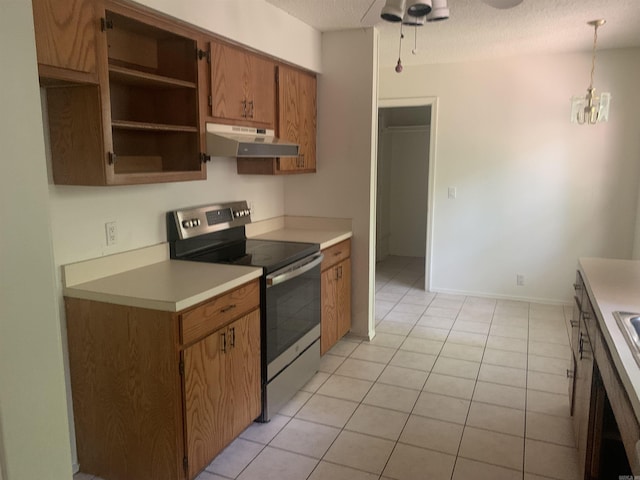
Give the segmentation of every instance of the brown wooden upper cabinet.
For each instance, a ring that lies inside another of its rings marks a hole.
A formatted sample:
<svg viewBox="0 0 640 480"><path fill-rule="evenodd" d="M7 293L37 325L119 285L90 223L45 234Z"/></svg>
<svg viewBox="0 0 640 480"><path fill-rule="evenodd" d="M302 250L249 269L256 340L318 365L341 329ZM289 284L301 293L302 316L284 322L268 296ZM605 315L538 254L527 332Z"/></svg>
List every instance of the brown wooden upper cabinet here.
<svg viewBox="0 0 640 480"><path fill-rule="evenodd" d="M237 172L243 174L269 174L273 175L303 173L314 173L316 169L316 149L317 87L316 76L307 72L286 66L280 65L278 69L277 107L278 115L277 136L286 141L297 143L299 147L299 155L295 157L288 157L261 159L237 158Z"/></svg>
<svg viewBox="0 0 640 480"><path fill-rule="evenodd" d="M68 29L67 37L74 38L78 30L88 25L97 25L100 33L96 42L98 84L75 81L50 81L46 76L47 70L41 70L41 84L47 88L47 105L54 184L100 185L137 184L206 179L203 131L204 122L199 111L198 68L198 43L192 31L164 18L117 1L93 2L69 1L68 11L82 10L85 19L91 12L94 18L79 24L74 17L66 24L58 20L56 15L41 15L59 4L67 6L62 0L33 0L36 30ZM41 39L37 44L39 59L74 58L74 54L59 53L53 57L46 49L40 54ZM65 42L57 50L77 49L77 42Z"/></svg>
<svg viewBox="0 0 640 480"><path fill-rule="evenodd" d="M295 158L281 158L278 165L281 172L316 172L316 118L317 114L316 93L316 77L306 72L281 65L278 69L278 134L282 139L299 144L299 156Z"/></svg>
<svg viewBox="0 0 640 480"><path fill-rule="evenodd" d="M75 79L98 83L96 46L100 23L96 14L96 3L92 0L33 0L33 11L38 64L40 76L59 79Z"/></svg>
<svg viewBox="0 0 640 480"><path fill-rule="evenodd" d="M262 128L273 129L275 122L275 64L270 60L234 46L212 41L210 45L211 65L211 90L209 98L210 114L213 121L227 124L252 126Z"/></svg>

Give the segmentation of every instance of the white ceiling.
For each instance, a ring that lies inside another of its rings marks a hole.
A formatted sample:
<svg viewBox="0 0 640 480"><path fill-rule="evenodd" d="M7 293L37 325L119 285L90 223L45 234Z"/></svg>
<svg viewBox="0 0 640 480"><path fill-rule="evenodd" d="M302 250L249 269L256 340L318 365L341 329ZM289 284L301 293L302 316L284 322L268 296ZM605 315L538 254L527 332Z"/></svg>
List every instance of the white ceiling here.
<svg viewBox="0 0 640 480"><path fill-rule="evenodd" d="M527 0L512 9L495 9L478 0L449 0L450 19L440 22L428 23L416 31L414 27L406 27L402 50L402 60L404 65L431 63L455 62L527 54L590 51L593 43L593 28L585 23L591 20L603 18L608 22L598 30L598 49L640 47L640 0ZM391 65L397 62L399 46L399 25L379 20L379 13L386 0L265 0L320 31L358 28L376 25L380 32L380 65ZM411 54L417 32L417 54Z"/></svg>

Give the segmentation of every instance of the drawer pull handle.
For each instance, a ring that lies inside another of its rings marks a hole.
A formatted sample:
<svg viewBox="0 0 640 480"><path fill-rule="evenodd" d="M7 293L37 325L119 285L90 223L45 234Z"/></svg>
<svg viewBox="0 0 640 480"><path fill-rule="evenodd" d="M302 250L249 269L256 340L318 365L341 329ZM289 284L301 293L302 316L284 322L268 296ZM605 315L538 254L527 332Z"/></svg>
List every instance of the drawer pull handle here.
<svg viewBox="0 0 640 480"><path fill-rule="evenodd" d="M221 349L223 353L226 353L227 345L226 333L221 333L220 337L221 339Z"/></svg>
<svg viewBox="0 0 640 480"><path fill-rule="evenodd" d="M339 252L335 252L334 255L335 256L340 256L342 253L342 251L337 251Z"/></svg>
<svg viewBox="0 0 640 480"><path fill-rule="evenodd" d="M574 283L573 285L574 289L578 291L582 289L582 286L580 284Z"/></svg>
<svg viewBox="0 0 640 480"><path fill-rule="evenodd" d="M235 327L233 327L229 329L230 337L230 345L232 348L235 347Z"/></svg>
<svg viewBox="0 0 640 480"><path fill-rule="evenodd" d="M572 378L574 377L574 373L573 370L567 369L566 370L566 374L567 378Z"/></svg>
<svg viewBox="0 0 640 480"><path fill-rule="evenodd" d="M583 312L583 318L586 320L590 320L591 316L590 313L586 312Z"/></svg>
<svg viewBox="0 0 640 480"><path fill-rule="evenodd" d="M225 307L220 310L221 313L225 313L237 307L236 306L235 304L234 304L232 304Z"/></svg>
<svg viewBox="0 0 640 480"><path fill-rule="evenodd" d="M579 325L579 321L575 320L570 320L570 324L572 328L577 328Z"/></svg>

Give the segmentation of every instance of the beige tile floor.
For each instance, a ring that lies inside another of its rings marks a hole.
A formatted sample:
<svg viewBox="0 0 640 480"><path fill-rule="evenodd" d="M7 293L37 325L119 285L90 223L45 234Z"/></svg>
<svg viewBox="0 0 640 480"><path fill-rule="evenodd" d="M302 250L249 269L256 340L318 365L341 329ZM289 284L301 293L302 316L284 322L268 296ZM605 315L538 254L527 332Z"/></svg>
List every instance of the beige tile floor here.
<svg viewBox="0 0 640 480"><path fill-rule="evenodd" d="M577 479L577 460L567 394L566 362L570 352L564 319L570 312L558 306L423 292L423 259L392 256L376 266L376 336L370 343L347 335L322 359L320 371L269 424L252 424L198 476L196 480L389 480L438 479L511 480ZM74 480L95 480L92 476L77 474Z"/></svg>

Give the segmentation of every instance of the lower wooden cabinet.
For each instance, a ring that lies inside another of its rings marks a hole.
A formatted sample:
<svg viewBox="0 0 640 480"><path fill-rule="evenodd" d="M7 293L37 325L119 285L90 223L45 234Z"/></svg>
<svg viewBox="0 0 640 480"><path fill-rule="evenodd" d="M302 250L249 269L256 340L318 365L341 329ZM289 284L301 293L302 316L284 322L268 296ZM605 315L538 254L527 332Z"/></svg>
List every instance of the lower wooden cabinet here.
<svg viewBox="0 0 640 480"><path fill-rule="evenodd" d="M185 411L188 467L188 477L192 478L202 471L215 456L250 424L260 414L260 324L259 311L256 310L210 335L184 350Z"/></svg>
<svg viewBox="0 0 640 480"><path fill-rule="evenodd" d="M322 251L325 256L322 266L321 282L322 300L321 331L321 354L325 353L341 338L351 329L351 276L350 239Z"/></svg>
<svg viewBox="0 0 640 480"><path fill-rule="evenodd" d="M576 293L576 306L571 325L572 330L571 339L575 368L573 376L573 384L570 388L571 400L571 407L578 458L578 478L587 480L630 477L640 474L640 464L636 450L636 445L640 440L640 428L628 397L600 328L594 308L595 304L590 297L579 271L574 285Z"/></svg>
<svg viewBox="0 0 640 480"><path fill-rule="evenodd" d="M255 280L185 311L174 313L65 297L71 385L77 448L80 471L109 480L184 480L193 478L260 413L260 336L259 283Z"/></svg>

